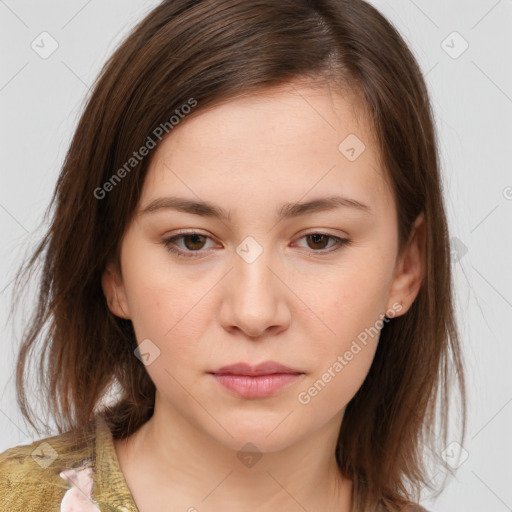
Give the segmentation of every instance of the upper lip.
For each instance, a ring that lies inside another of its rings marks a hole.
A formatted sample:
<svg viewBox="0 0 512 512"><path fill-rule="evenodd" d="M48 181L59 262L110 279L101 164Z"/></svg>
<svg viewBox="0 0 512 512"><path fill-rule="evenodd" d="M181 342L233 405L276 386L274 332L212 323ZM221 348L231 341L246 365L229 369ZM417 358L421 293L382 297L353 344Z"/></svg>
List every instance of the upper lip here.
<svg viewBox="0 0 512 512"><path fill-rule="evenodd" d="M296 369L288 367L273 361L267 361L254 366L250 365L249 363L241 362L230 365L224 366L215 371L209 373L218 374L222 374L241 375L252 376L276 374L301 374L302 372Z"/></svg>

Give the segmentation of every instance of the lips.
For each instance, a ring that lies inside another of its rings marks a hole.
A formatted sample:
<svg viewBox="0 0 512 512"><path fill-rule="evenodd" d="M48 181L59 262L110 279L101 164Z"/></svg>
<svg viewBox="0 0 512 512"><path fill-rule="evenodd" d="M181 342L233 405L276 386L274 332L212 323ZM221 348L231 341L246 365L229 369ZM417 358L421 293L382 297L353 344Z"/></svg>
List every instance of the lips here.
<svg viewBox="0 0 512 512"><path fill-rule="evenodd" d="M209 372L218 383L226 390L233 395L246 399L260 399L272 396L279 391L292 385L304 376L304 372L288 367L276 362L268 361L254 366L247 363L238 363L231 365L225 366L213 372Z"/></svg>
<svg viewBox="0 0 512 512"><path fill-rule="evenodd" d="M251 376L255 376L279 374L300 374L304 373L299 370L285 366L279 363L272 361L266 361L255 366L242 362L222 367L217 370L209 373L212 373L218 375L230 375Z"/></svg>

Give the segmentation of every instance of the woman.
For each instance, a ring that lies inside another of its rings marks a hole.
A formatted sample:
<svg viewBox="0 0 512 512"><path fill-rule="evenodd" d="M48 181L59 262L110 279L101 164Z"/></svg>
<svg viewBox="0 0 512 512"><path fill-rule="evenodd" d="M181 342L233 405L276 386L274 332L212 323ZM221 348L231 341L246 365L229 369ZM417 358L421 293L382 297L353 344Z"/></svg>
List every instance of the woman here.
<svg viewBox="0 0 512 512"><path fill-rule="evenodd" d="M39 376L42 398L60 433L26 446L13 447L0 455L0 500L4 510L226 510L334 510L346 512L419 510L422 488L432 489L423 456L425 448L438 455L446 448L451 372L456 372L462 400L462 439L465 433L465 392L462 357L454 315L448 230L443 201L435 132L427 89L417 62L394 27L365 1L175 0L161 2L132 32L105 65L81 117L53 197L55 208L48 233L20 274L20 280L41 256L45 259L38 306L21 346L17 372L18 402L34 429L39 420L26 395L27 361L39 342L44 348Z"/></svg>

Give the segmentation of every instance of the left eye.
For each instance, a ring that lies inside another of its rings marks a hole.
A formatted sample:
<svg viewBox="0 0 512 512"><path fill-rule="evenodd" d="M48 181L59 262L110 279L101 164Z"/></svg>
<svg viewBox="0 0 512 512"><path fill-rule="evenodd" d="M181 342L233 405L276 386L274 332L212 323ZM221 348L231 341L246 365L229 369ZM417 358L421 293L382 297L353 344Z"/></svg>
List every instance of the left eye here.
<svg viewBox="0 0 512 512"><path fill-rule="evenodd" d="M337 237L331 235L319 233L313 233L305 235L300 239L305 238L308 240L308 243L311 242L315 245L317 249L324 250L325 248L324 246L326 241L330 239L335 241L334 246L339 245L343 245L348 242L348 240ZM318 247L319 244L322 247ZM318 251L313 251L316 252Z"/></svg>
<svg viewBox="0 0 512 512"><path fill-rule="evenodd" d="M198 257L194 253L201 253L205 243L211 237L198 233L190 232L167 238L163 242L164 246L172 253L179 257ZM333 252L342 247L350 244L350 240L322 233L311 233L301 237L299 240L304 238L308 240L308 244L313 244L313 249L312 253L318 253ZM337 249L327 251L325 246L329 239L335 242L329 247L338 246ZM175 240L183 239L185 245L185 249L179 248L175 242Z"/></svg>

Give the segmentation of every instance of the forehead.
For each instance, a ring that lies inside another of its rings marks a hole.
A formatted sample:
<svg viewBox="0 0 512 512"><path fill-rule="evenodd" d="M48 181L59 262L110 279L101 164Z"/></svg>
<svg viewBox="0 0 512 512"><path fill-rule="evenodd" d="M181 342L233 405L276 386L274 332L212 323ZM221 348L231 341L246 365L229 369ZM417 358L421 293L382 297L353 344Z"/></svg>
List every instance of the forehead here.
<svg viewBox="0 0 512 512"><path fill-rule="evenodd" d="M371 126L363 110L361 102L354 94L348 91L342 95L335 90L327 83L320 86L300 83L287 84L223 101L192 114L173 129L166 139L174 139L174 142L198 148L197 136L201 136L201 147L220 148L235 140L244 153L250 146L249 137L254 136L261 140L267 139L271 144L266 147L254 147L255 151L275 151L276 147L284 145L301 146L300 142L307 140L307 150L321 146L322 138L327 145L343 137L344 133L351 130L370 145ZM233 154L237 148L232 146L229 153ZM326 139L325 134L331 135Z"/></svg>
<svg viewBox="0 0 512 512"><path fill-rule="evenodd" d="M298 201L302 198L337 193L374 205L377 210L390 204L391 199L370 123L358 100L352 95L340 95L328 85L314 85L292 83L258 93L225 101L182 120L157 147L146 178L142 199L152 199L158 194L180 192L190 197L221 201L236 210L242 197L247 199L243 204L260 201L281 203L284 198Z"/></svg>

